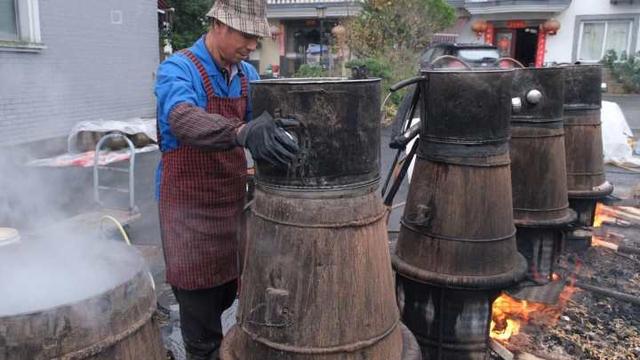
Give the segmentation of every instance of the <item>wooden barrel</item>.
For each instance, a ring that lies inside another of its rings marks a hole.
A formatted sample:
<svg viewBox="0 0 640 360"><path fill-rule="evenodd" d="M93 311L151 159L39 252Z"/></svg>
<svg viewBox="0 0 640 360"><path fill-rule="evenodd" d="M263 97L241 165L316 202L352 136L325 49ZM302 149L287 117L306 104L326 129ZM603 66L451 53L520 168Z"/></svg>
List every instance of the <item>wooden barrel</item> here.
<svg viewBox="0 0 640 360"><path fill-rule="evenodd" d="M16 313L12 314L0 309L0 360L80 359L103 360L111 359L128 360L161 360L166 358L166 353L161 344L158 327L152 317L156 307L156 299L149 274L142 258L135 250L123 244L111 241L94 246L100 251L86 253L84 260L90 267L78 267L78 272L72 256L58 257L63 251L47 251L45 263L55 264L68 270L69 277L65 279L55 279L56 274L67 271L49 267L47 283L56 282L62 284L54 289L47 289L48 284L40 282L40 269L31 262L43 258L35 255L40 249L34 239L26 239L22 244L0 252L0 271L3 275L0 284L4 290L9 283L12 294L3 294L0 301L13 302ZM106 286L104 291L85 296L87 291ZM28 279L29 283L19 284L10 279ZM56 247L64 248L64 241L56 239ZM68 297L68 302L59 302L56 296ZM16 259L21 259L22 267L16 268ZM16 302L18 296L25 296L24 301ZM42 291L42 298L33 299L38 293Z"/></svg>
<svg viewBox="0 0 640 360"><path fill-rule="evenodd" d="M422 82L422 117L426 122L422 129L413 176L401 225L396 252L392 259L397 272L417 280L437 285L452 286L470 289L493 289L510 285L520 277L525 267L516 249L511 190L511 176L508 146L512 75L512 70L491 70L487 71L425 71L426 81Z"/></svg>
<svg viewBox="0 0 640 360"><path fill-rule="evenodd" d="M252 82L252 98L256 114L264 111L300 120L302 124L299 128L288 129L298 140L301 150L295 164L286 171L258 162L255 195L250 218L237 324L223 342L221 353L224 360L264 360L287 359L324 360L341 359L394 360L415 358L415 353L403 353L403 345L408 339L403 334L393 291L393 281L387 244L386 217L387 211L376 191L379 181L380 121L380 80L295 79Z"/></svg>
<svg viewBox="0 0 640 360"><path fill-rule="evenodd" d="M396 272L396 294L403 321L415 335L421 347L424 359L463 359L476 360L487 359L492 300L499 289L511 285L521 278L526 270L526 261L517 253L513 220L510 161L508 148L512 70L491 70L487 71L422 71L426 79L420 83L422 95L422 126L416 160L395 253L391 259Z"/></svg>
<svg viewBox="0 0 640 360"><path fill-rule="evenodd" d="M565 88L564 107L565 145L566 149L567 183L570 198L599 198L609 195L613 190L613 186L606 181L604 172L602 135L600 114L601 100L602 67L598 65L576 65L564 67Z"/></svg>
<svg viewBox="0 0 640 360"><path fill-rule="evenodd" d="M568 200L563 119L563 107L564 85L562 68L527 68L516 70L512 96L520 98L523 105L520 111L512 115L510 148L514 219L516 226L535 226L539 227L562 226L572 222L576 215L570 210Z"/></svg>

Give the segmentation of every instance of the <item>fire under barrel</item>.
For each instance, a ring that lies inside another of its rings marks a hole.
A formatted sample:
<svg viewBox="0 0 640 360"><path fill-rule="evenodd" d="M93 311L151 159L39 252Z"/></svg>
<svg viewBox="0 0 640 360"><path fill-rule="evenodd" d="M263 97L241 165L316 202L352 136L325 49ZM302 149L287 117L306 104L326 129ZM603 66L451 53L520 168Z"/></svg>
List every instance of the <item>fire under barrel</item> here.
<svg viewBox="0 0 640 360"><path fill-rule="evenodd" d="M63 238L46 240L30 237L19 242L3 246L0 241L0 289L3 289L0 301L0 359L7 360L73 359L96 360L116 359L125 360L161 360L167 357L160 341L160 332L152 316L156 308L156 299L151 280L143 259L136 251L124 244L114 241L93 241L89 239L67 240Z"/></svg>
<svg viewBox="0 0 640 360"><path fill-rule="evenodd" d="M567 182L570 206L577 212L578 217L576 225L583 228L592 226L597 201L611 194L614 186L605 180L603 157L603 146L600 114L601 108L601 101L602 67L598 65L575 65L563 67L565 82L564 111L565 140L567 171ZM590 233L584 236L590 239Z"/></svg>
<svg viewBox="0 0 640 360"><path fill-rule="evenodd" d="M298 140L301 150L294 164L286 171L258 162L254 202L251 211L237 323L224 340L221 352L223 360L295 360L302 359L381 360L420 359L419 347L410 332L402 326L394 296L386 227L386 210L378 194L380 150L380 83L379 79L350 80L322 79L263 80L252 83L252 102L256 115L266 111L275 116L298 119L302 126L288 130Z"/></svg>
<svg viewBox="0 0 640 360"><path fill-rule="evenodd" d="M524 255L528 262L527 282L519 285L541 285L551 281L556 261L562 248L563 231L567 225L575 220L575 214L569 207L568 199L563 118L563 107L564 85L562 68L523 68L515 71L512 96L522 104L511 116L511 133L510 148L514 219L517 230L516 238L519 252Z"/></svg>
<svg viewBox="0 0 640 360"><path fill-rule="evenodd" d="M519 280L526 270L526 262L517 252L513 219L510 161L508 147L511 102L512 70L482 70L478 71L422 71L426 79L420 83L422 96L421 117L423 121L415 165L395 254L391 258L397 274L397 296L402 318L418 340L425 359L483 359L487 357L492 303L498 292Z"/></svg>

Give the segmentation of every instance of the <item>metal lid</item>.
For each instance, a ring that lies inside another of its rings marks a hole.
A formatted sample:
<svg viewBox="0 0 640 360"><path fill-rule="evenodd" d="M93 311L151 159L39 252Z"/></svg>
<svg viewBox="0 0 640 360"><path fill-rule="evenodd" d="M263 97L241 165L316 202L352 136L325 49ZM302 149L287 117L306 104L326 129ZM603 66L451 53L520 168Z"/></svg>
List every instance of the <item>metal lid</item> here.
<svg viewBox="0 0 640 360"><path fill-rule="evenodd" d="M20 241L20 236L17 230L12 228L0 227L0 247L11 244L16 243Z"/></svg>

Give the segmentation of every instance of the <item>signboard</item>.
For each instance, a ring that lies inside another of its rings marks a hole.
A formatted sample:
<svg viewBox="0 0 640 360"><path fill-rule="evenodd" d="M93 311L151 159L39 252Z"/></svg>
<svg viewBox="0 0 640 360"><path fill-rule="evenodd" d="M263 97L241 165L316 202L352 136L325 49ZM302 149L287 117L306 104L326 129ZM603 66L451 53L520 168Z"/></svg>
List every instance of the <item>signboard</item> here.
<svg viewBox="0 0 640 360"><path fill-rule="evenodd" d="M521 29L526 27L526 22L523 20L510 20L506 22L506 27L510 29Z"/></svg>

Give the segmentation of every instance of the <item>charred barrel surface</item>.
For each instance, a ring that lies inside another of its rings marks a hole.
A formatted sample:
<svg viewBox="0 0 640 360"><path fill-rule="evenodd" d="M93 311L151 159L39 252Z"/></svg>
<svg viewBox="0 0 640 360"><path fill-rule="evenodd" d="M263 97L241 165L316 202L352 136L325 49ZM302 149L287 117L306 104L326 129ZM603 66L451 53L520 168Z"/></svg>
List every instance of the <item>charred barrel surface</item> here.
<svg viewBox="0 0 640 360"><path fill-rule="evenodd" d="M65 251L45 249L32 239L28 239L21 245L3 248L0 254L1 289L14 289L10 294L3 294L2 302L10 305L6 308L0 305L0 360L80 359L103 360L111 359L134 360L144 359L157 360L165 359L166 355L161 343L157 325L152 318L156 304L156 299L144 261L135 251L123 244L111 241L90 246L98 251L82 253L88 267L72 260L73 256L57 257ZM43 260L46 283L40 283L40 265L32 264L37 259ZM56 249L70 246L63 240L56 240ZM28 283L15 284L21 279ZM67 278L57 278L65 273ZM75 243L74 248L83 246Z"/></svg>
<svg viewBox="0 0 640 360"><path fill-rule="evenodd" d="M427 121L422 130L418 153L393 263L397 271L418 280L438 285L480 289L497 288L513 283L522 271L522 259L517 255L513 219L508 143L511 102L510 92L512 71L495 70L491 71L456 72L430 71L424 72L427 79L423 83L423 117Z"/></svg>
<svg viewBox="0 0 640 360"><path fill-rule="evenodd" d="M262 81L252 83L254 111L260 112L265 110L296 118L303 123L302 128L290 129L301 145L301 153L291 169L279 171L264 164L258 164L255 197L250 221L237 324L223 343L222 356L223 360L273 360L278 359L303 360L381 360L420 359L420 353L410 350L415 341L407 331L402 330L394 296L386 229L386 210L375 190L378 183L380 136L379 120L380 94L379 80L344 81L321 79Z"/></svg>
<svg viewBox="0 0 640 360"><path fill-rule="evenodd" d="M331 78L318 80L310 79L262 80L251 84L253 110L256 115L266 111L275 116L298 119L302 124L301 128L289 130L294 132L303 150L295 163L286 173L265 164L258 164L258 176L263 186L287 188L291 190L298 188L305 191L320 190L344 186L351 187L360 184L371 184L379 179L380 139L379 115L380 101L374 94L379 92L379 81L370 79L345 81Z"/></svg>
<svg viewBox="0 0 640 360"><path fill-rule="evenodd" d="M564 107L565 139L567 171L567 182L570 198L599 198L610 194L614 188L606 181L604 173L602 136L600 116L601 98L602 69L600 65L576 65L564 67L565 87Z"/></svg>
<svg viewBox="0 0 640 360"><path fill-rule="evenodd" d="M516 225L527 226L558 226L572 222L573 214L569 208L567 188L563 120L563 102L564 86L561 68L528 68L516 70L513 86L513 96L522 99L522 110L513 114L511 119L512 129L510 148L513 195L514 218Z"/></svg>
<svg viewBox="0 0 640 360"><path fill-rule="evenodd" d="M451 164L478 166L509 165L508 152L509 122L511 104L509 91L502 90L511 88L512 74L508 71L456 72L425 72L428 80L421 83L423 97L421 117L427 121L420 134L421 144L418 152L419 158Z"/></svg>
<svg viewBox="0 0 640 360"><path fill-rule="evenodd" d="M497 296L498 291L475 291L451 289L431 286L417 282L398 274L397 279L397 289L398 303L402 317L407 325L412 329L419 343L423 345L423 355L425 359L487 360L486 349L492 310L492 302Z"/></svg>

